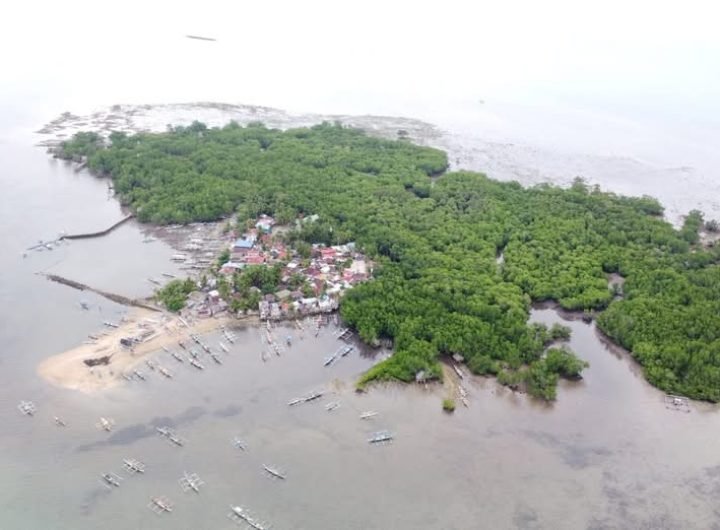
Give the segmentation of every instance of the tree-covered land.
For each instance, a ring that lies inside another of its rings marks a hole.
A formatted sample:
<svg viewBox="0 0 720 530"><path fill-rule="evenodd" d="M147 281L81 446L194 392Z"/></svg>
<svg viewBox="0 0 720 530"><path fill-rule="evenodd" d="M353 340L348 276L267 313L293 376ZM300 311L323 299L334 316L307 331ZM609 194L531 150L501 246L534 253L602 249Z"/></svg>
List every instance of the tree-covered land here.
<svg viewBox="0 0 720 530"><path fill-rule="evenodd" d="M329 124L282 132L257 124L210 129L197 123L158 134L112 135L107 146L98 137L77 137L59 147L59 157L86 156L90 169L111 176L123 201L135 209L141 220L161 223L215 220L236 212L241 220L268 213L284 223L309 215L319 215L317 222L303 224L288 236L298 248L304 243L356 243L378 263L374 280L354 288L342 299L342 316L370 344L386 337L394 341L395 355L366 372L360 383L378 379L413 380L418 372L439 376L439 356L461 353L474 373L493 375L509 386L525 385L532 394L553 400L558 377L577 377L586 364L564 348L547 348L568 336L565 330L527 324L531 302L555 300L562 308L599 313L598 327L634 354L652 383L668 391L714 401L720 400L720 250L698 246L698 232L704 221L700 212L691 212L680 231L661 219L662 208L652 197L628 198L590 188L578 179L568 190L546 185L524 188L516 182L496 182L479 173L463 172L444 173L448 164L444 152L399 141L371 138L359 131ZM243 274L241 289L263 288L273 282L272 272ZM607 277L613 272L625 278L624 285L610 288Z"/></svg>
<svg viewBox="0 0 720 530"><path fill-rule="evenodd" d="M156 298L163 303L168 310L174 312L179 312L184 306L189 294L195 290L197 286L191 279L180 280L176 279L169 282L156 292Z"/></svg>

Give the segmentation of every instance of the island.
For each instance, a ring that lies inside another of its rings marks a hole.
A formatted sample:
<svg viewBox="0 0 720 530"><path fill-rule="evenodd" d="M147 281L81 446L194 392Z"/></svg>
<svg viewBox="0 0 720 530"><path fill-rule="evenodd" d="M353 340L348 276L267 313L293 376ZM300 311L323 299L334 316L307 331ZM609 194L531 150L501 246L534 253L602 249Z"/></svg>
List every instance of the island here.
<svg viewBox="0 0 720 530"><path fill-rule="evenodd" d="M365 373L357 383L360 388L375 380L409 381L442 377L441 359L460 358L473 373L496 377L502 385L526 388L533 396L555 400L558 377L578 378L587 364L561 343L566 331L527 322L532 305L547 301L596 321L601 332L633 354L650 383L670 393L720 402L720 248L700 237L719 228L697 211L689 212L680 230L663 220L663 207L652 197L624 197L589 186L579 177L568 189L544 184L526 188L515 182L499 182L479 173L449 170L445 152L412 144L399 130L397 140L372 137L360 130L332 123L282 131L256 123L212 128L198 122L186 127L169 127L165 133L111 133L108 138L85 131L58 146L55 156L85 164L93 173L110 178L120 199L143 222L158 224L221 221L242 235L264 215L289 228L281 235L285 245L300 256L350 243L374 263L372 279L355 284L342 295L340 316L369 345L391 340L395 353ZM222 295L238 312L260 300L250 290L277 284L279 268L272 264L266 272L256 268L231 271ZM161 295L169 309L178 309L194 286L180 281ZM218 268L226 265L228 256L219 256Z"/></svg>

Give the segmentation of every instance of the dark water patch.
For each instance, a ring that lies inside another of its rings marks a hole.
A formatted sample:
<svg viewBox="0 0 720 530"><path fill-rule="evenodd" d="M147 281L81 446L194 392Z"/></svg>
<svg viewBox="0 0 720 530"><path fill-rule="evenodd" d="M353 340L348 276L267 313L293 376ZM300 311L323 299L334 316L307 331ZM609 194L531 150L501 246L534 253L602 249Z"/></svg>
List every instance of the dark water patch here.
<svg viewBox="0 0 720 530"><path fill-rule="evenodd" d="M83 499L80 509L80 514L87 517L91 515L94 509L101 500L110 496L112 492L106 488L98 486L87 493Z"/></svg>
<svg viewBox="0 0 720 530"><path fill-rule="evenodd" d="M518 530L540 530L544 528L536 511L524 503L519 503L516 507L513 517L513 523Z"/></svg>
<svg viewBox="0 0 720 530"><path fill-rule="evenodd" d="M564 439L550 433L541 431L526 430L522 432L529 438L532 439L541 445L551 448L557 452L565 464L574 469L581 469L595 465L599 465L614 453L606 448L598 446L583 445L576 435L569 439Z"/></svg>
<svg viewBox="0 0 720 530"><path fill-rule="evenodd" d="M239 415L242 411L242 407L232 404L231 404L223 408L215 410L213 413L214 416L220 418L226 418L235 416Z"/></svg>
<svg viewBox="0 0 720 530"><path fill-rule="evenodd" d="M154 428L148 426L143 424L137 424L116 431L109 435L107 439L79 446L78 445L77 452L84 452L110 446L116 446L129 445L143 439L153 435L155 432Z"/></svg>

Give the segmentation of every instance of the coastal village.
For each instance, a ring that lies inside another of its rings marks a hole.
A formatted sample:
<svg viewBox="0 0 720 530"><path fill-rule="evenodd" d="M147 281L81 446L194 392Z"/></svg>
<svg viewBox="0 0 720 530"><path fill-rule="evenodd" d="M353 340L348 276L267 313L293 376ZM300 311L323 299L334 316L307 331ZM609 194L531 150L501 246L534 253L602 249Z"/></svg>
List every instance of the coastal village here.
<svg viewBox="0 0 720 530"><path fill-rule="evenodd" d="M237 312L238 316L256 315L265 320L278 320L332 312L338 308L339 300L348 289L371 278L373 264L351 243L336 246L312 245L308 256L304 257L285 242L283 236L288 230L288 226L277 226L273 217L262 215L244 231L230 230L226 236L226 248L221 254L222 259L215 276L201 282L201 290L191 294L184 312L190 317L210 317L226 312ZM234 275L253 266L282 267L277 288L274 292L264 292L254 285L249 289L257 301L257 306L234 310L233 301L241 296L232 288ZM317 221L317 215L297 220L297 224Z"/></svg>

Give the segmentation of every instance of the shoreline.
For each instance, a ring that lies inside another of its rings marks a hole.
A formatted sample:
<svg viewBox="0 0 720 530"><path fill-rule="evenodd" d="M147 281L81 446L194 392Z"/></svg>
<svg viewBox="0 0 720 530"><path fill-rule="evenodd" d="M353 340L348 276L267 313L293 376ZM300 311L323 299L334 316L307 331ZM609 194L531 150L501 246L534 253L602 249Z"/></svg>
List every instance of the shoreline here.
<svg viewBox="0 0 720 530"><path fill-rule="evenodd" d="M167 313L160 315L147 309L133 308L123 318L122 322L115 329L103 331L93 343L83 344L47 358L40 362L37 368L37 374L45 381L55 386L88 394L113 388L123 381L123 374L132 370L144 360L146 356L163 348L171 346L193 334L204 335L239 320L228 316L201 319L185 324L181 317ZM148 337L130 348L120 345L120 339L139 333L149 333ZM101 364L90 367L83 361L109 357L107 364ZM250 316L241 321L254 321L256 317Z"/></svg>

